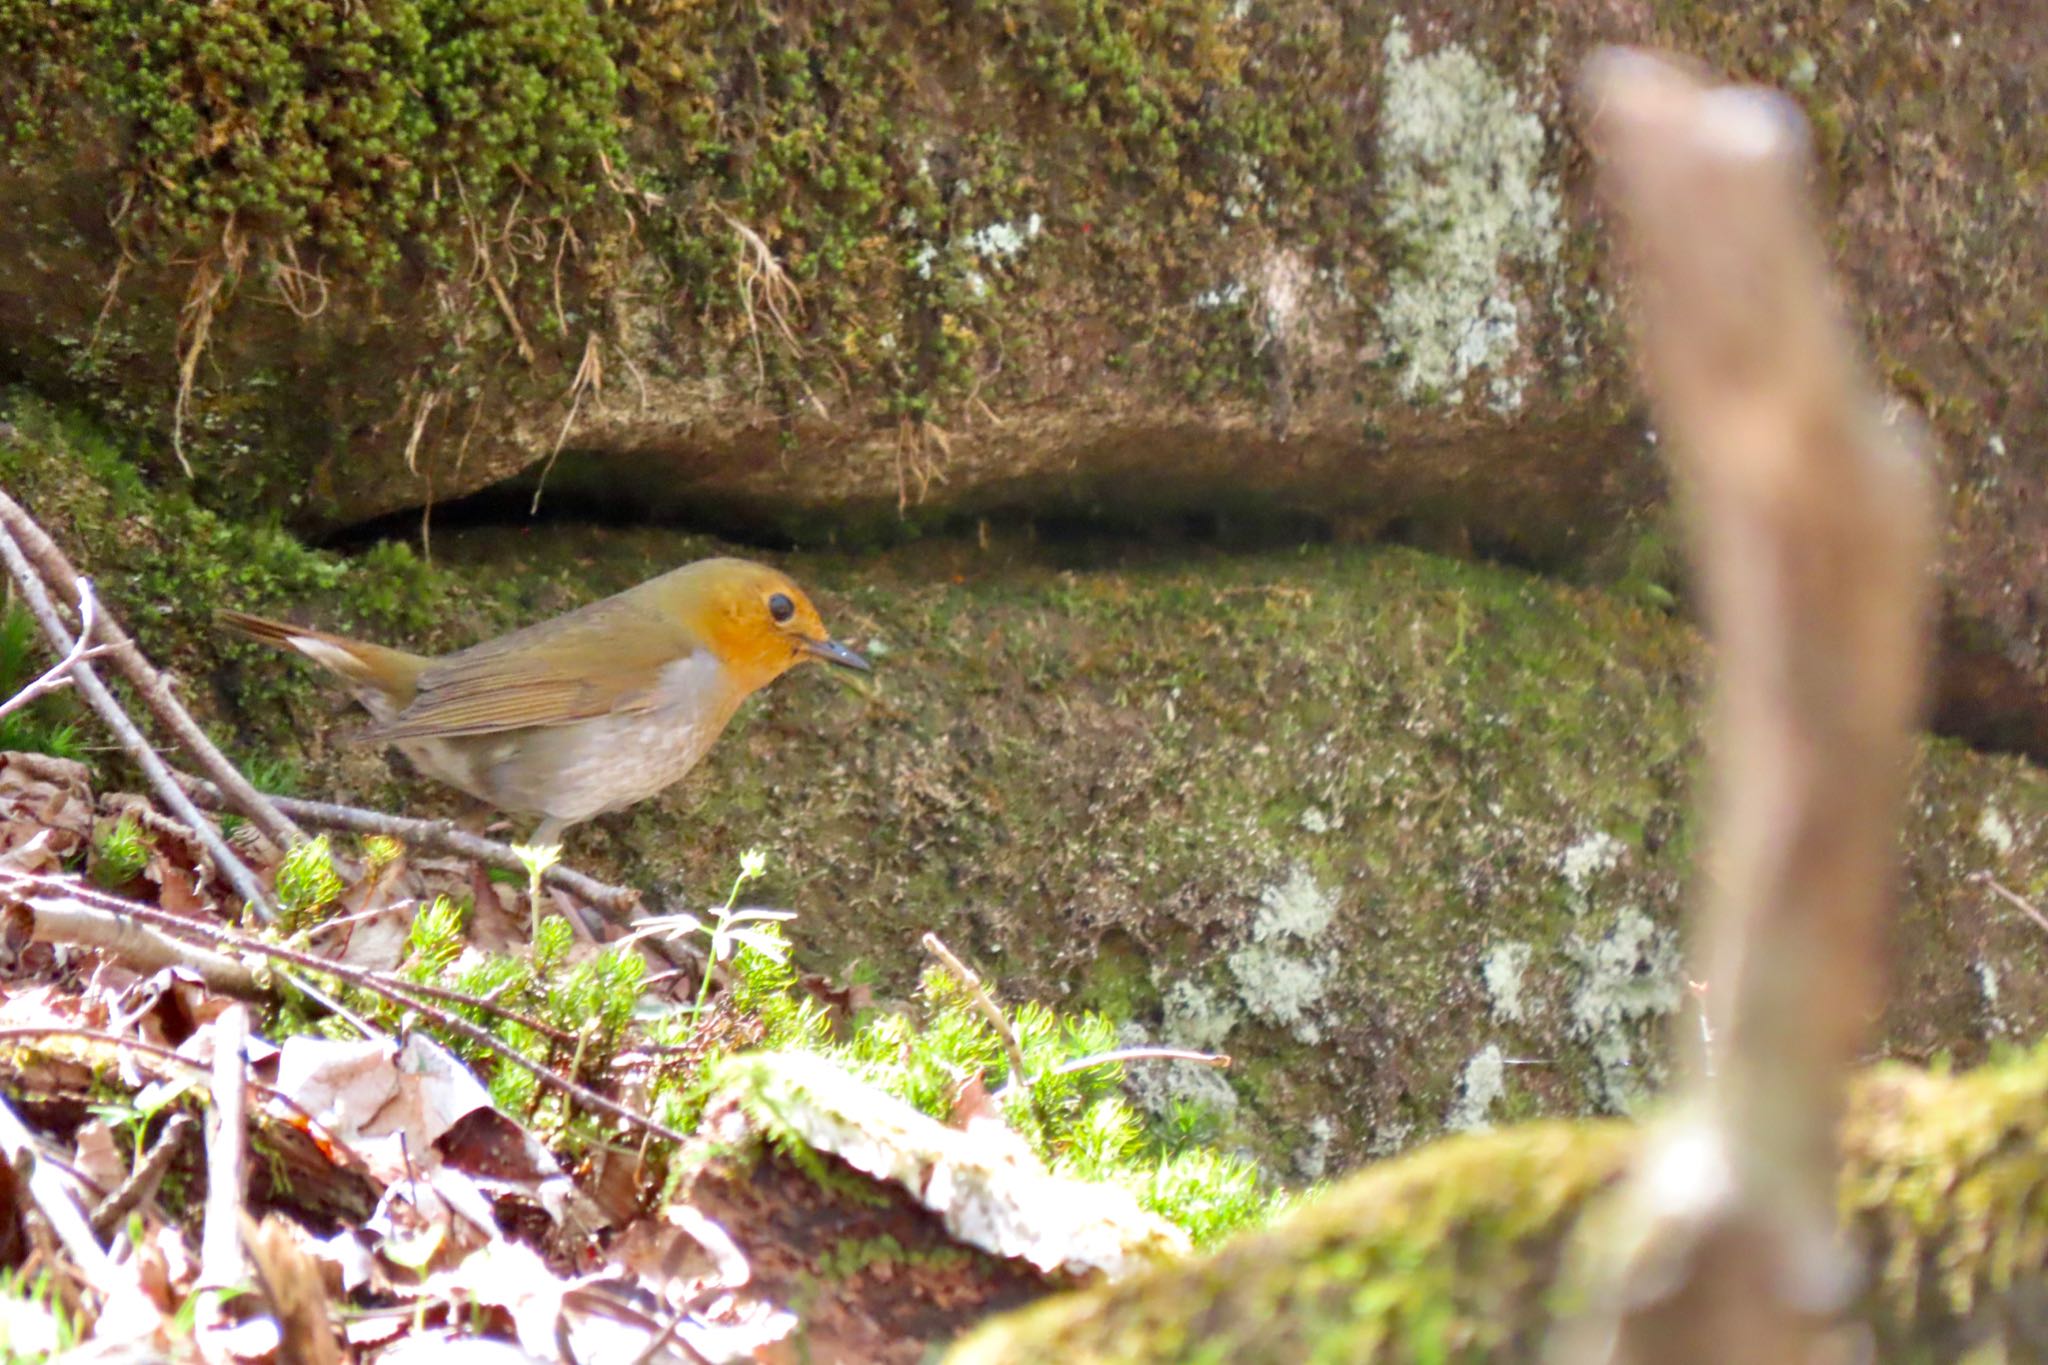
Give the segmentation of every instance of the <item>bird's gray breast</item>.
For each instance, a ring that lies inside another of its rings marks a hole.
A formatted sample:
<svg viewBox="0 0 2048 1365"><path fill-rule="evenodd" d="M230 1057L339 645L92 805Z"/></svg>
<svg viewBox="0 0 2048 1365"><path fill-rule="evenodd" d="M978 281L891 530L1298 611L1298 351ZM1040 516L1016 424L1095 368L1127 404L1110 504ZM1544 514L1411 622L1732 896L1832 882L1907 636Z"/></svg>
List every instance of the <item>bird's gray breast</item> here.
<svg viewBox="0 0 2048 1365"><path fill-rule="evenodd" d="M628 806L668 787L687 774L716 740L733 710L724 666L713 654L701 650L663 666L648 692L607 715L519 732L517 750L492 765L492 785L504 793L499 804L571 822Z"/></svg>

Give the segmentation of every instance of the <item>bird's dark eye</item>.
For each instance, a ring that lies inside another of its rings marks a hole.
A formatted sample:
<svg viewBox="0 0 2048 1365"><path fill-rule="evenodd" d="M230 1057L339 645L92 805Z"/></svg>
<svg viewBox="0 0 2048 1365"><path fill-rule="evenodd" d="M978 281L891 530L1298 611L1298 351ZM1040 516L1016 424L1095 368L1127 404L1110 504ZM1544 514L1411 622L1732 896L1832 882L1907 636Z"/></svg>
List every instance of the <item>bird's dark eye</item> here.
<svg viewBox="0 0 2048 1365"><path fill-rule="evenodd" d="M774 621L778 623L787 623L795 613L794 603L788 595L777 592L768 598L768 609Z"/></svg>

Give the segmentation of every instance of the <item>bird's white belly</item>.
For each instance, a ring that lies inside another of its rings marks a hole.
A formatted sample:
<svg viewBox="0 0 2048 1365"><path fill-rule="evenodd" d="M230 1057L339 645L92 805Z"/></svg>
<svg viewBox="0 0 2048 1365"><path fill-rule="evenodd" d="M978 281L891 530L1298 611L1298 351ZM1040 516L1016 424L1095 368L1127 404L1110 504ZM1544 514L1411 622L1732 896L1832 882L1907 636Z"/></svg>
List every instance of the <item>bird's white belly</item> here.
<svg viewBox="0 0 2048 1365"><path fill-rule="evenodd" d="M547 752L537 766L529 753L520 766L553 769L533 796L530 808L568 824L636 804L681 780L701 759L724 726L723 716L714 727L668 711L618 714L577 723L526 737Z"/></svg>

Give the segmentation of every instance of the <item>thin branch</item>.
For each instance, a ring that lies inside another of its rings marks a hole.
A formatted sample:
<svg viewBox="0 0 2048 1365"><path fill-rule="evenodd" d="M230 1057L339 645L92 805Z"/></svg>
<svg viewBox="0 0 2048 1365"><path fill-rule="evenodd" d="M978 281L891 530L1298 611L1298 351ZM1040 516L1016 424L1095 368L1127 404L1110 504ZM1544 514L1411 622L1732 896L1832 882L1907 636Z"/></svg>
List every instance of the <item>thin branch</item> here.
<svg viewBox="0 0 2048 1365"><path fill-rule="evenodd" d="M15 878L17 900L35 915L36 938L75 943L107 951L140 968L191 967L208 987L260 1005L279 998L240 962L175 937L180 933L231 945L243 952L275 956L370 991L380 983L394 990L481 1011L529 1028L564 1047L576 1041L574 1034L484 996L333 962L310 953L291 953L247 936L104 893L70 877L0 868L0 881ZM386 1036L292 973L288 983L355 1026L366 1037ZM145 916L173 930L167 935L136 921Z"/></svg>
<svg viewBox="0 0 2048 1365"><path fill-rule="evenodd" d="M583 1105L671 1141L684 1142L687 1136L534 1061L504 1041L467 1020L425 1003L413 993L414 983L366 972L206 923L187 919L145 905L122 903L118 912L159 927L192 934L342 980L422 1018L428 1023L488 1049L535 1076L538 1081ZM35 883L55 880L40 874L0 866L0 882ZM489 1001L467 1001L490 1008Z"/></svg>
<svg viewBox="0 0 2048 1365"><path fill-rule="evenodd" d="M34 1136L5 1099L0 1097L0 1152L19 1175L25 1175L30 1196L86 1281L105 1291L123 1281L121 1274L94 1233L89 1220L74 1197L69 1181L53 1163L41 1160Z"/></svg>
<svg viewBox="0 0 2048 1365"><path fill-rule="evenodd" d="M1055 1076L1075 1073L1108 1064L1144 1060L1163 1060L1184 1062L1219 1069L1228 1069L1232 1064L1232 1058L1226 1054L1213 1054L1190 1050L1164 1047L1130 1047L1072 1060L1047 1069L1041 1076Z"/></svg>
<svg viewBox="0 0 2048 1365"><path fill-rule="evenodd" d="M1985 885L2001 898L2020 911L2044 931L2048 931L2048 916L2030 902L2005 886L1988 872L1980 871L1972 874L1969 879Z"/></svg>
<svg viewBox="0 0 2048 1365"><path fill-rule="evenodd" d="M170 1114L156 1140L128 1178L91 1210L90 1224L96 1236L103 1239L111 1236L134 1211L154 1196L166 1174L196 1126L196 1120L183 1110Z"/></svg>
<svg viewBox="0 0 2048 1365"><path fill-rule="evenodd" d="M524 871L525 865L511 846L460 830L447 822L416 819L342 804L285 797L271 798L281 811L316 828L395 838L416 849L462 857L508 871ZM643 895L636 890L601 882L559 863L543 873L543 885L561 889L594 908L622 918L636 917L648 911ZM218 786L203 778L180 774L180 780L198 803L218 810L231 805Z"/></svg>
<svg viewBox="0 0 2048 1365"><path fill-rule="evenodd" d="M236 893L262 918L271 921L275 915L254 875L182 791L169 768L99 678L92 664L80 662L72 670L79 689L148 777L163 801L187 824ZM68 655L75 646L43 584L11 532L7 508L19 509L0 493L0 533L0 558L4 558L31 610L59 655ZM110 620L103 627L115 629Z"/></svg>
<svg viewBox="0 0 2048 1365"><path fill-rule="evenodd" d="M211 1100L207 1116L208 1185L202 1229L199 1286L221 1289L242 1283L246 1262L242 1245L243 1188L246 1147L244 1087L248 1019L244 1005L230 1005L214 1022Z"/></svg>
<svg viewBox="0 0 2048 1365"><path fill-rule="evenodd" d="M1010 1086L1020 1086L1029 1091L1032 1085L1019 1041L1008 1019L989 994L978 975L955 955L934 933L926 932L921 939L922 946L941 961L968 991L971 1003L996 1030L1011 1064Z"/></svg>
<svg viewBox="0 0 2048 1365"><path fill-rule="evenodd" d="M89 905L59 891L31 892L18 900L32 918L31 938L38 941L69 943L102 951L140 972L151 973L169 968L189 970L210 990L251 1002L268 1002L274 996L243 963L158 931L114 912Z"/></svg>
<svg viewBox="0 0 2048 1365"><path fill-rule="evenodd" d="M162 1045L135 1038L81 1026L61 1025L0 1026L0 1042L61 1037L85 1040L125 1049L199 1073L211 1075L211 1065ZM325 1132L325 1125L294 1098L282 1091L250 1078L244 1078L247 1086L270 1101L280 1105L317 1130Z"/></svg>
<svg viewBox="0 0 2048 1365"><path fill-rule="evenodd" d="M79 663L99 658L110 652L108 646L90 644L94 629L95 599L89 580L82 578L75 581L81 624L72 648L58 662L0 706L0 718L16 712L44 695L70 684L72 672Z"/></svg>
<svg viewBox="0 0 2048 1365"><path fill-rule="evenodd" d="M1718 648L1712 869L1697 920L1713 990L1704 1003L1714 1045L1712 1076L1695 1057L1692 1102L1657 1130L1628 1183L1608 1295L1572 1359L1639 1362L1830 1360L1849 1345L1831 1335L1858 1279L1836 1232L1837 1129L1846 1079L1882 997L1882 930L1893 901L1896 837L1925 670L1934 505L1914 429L1883 414L1836 295L1809 197L1810 141L1796 104L1771 90L1711 85L1690 68L1648 53L1606 50L1587 64L1582 87L1587 132L1627 260L1642 368L1688 512L1705 613Z"/></svg>
<svg viewBox="0 0 2048 1365"><path fill-rule="evenodd" d="M140 698L187 754L224 791L224 804L248 818L281 850L303 841L305 835L221 753L174 694L162 674L151 665L111 613L101 609L93 633L107 646L112 664L130 681ZM0 490L0 525L10 531L23 553L50 585L74 584L82 579L58 546L26 510Z"/></svg>

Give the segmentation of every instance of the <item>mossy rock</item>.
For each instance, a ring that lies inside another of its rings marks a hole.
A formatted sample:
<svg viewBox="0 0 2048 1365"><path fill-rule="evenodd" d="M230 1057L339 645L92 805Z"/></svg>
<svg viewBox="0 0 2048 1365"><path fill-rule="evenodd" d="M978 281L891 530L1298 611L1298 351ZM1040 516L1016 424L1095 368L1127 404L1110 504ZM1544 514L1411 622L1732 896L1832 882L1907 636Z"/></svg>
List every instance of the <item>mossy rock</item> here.
<svg viewBox="0 0 2048 1365"><path fill-rule="evenodd" d="M1640 1145L1640 1131L1626 1125L1552 1122L1453 1139L1358 1173L1267 1230L1239 1237L1205 1258L1133 1277L1109 1288L1053 1299L983 1327L945 1357L954 1365L997 1365L1001 1362L1343 1362L1541 1361L1556 1322L1587 1300L1572 1249L1597 1233L1603 1199ZM2044 1256L2042 1133L2048 1125L2048 1049L2037 1048L1958 1077L1887 1065L1858 1078L1842 1133L1841 1217L1871 1271L1852 1318L1866 1327L1873 1358L1899 1362L2040 1359L2046 1350L2037 1285Z"/></svg>
<svg viewBox="0 0 2048 1365"><path fill-rule="evenodd" d="M193 15L129 0L0 3L0 255L21 264L0 290L0 367L182 443L206 502L260 507L318 529L456 496L552 460L555 493L816 540L881 537L1019 506L1152 519L1216 507L1483 549L1546 565L1626 561L1634 512L1660 497L1620 350L1611 279L1564 93L1576 62L1597 41L1657 42L1793 91L1814 121L1831 246L1883 379L1934 419L1953 516L1945 567L1954 655L1941 702L1950 731L2048 755L2048 583L2044 395L2048 261L2035 183L2048 165L2041 37L2024 9L1942 0L1879 16L1852 0L1782 14L1724 0L1666 0L1619 15L1581 5L1234 3L785 6L741 15L656 3L240 0Z"/></svg>
<svg viewBox="0 0 2048 1365"><path fill-rule="evenodd" d="M873 555L777 555L818 597L829 625L877 664L871 688L850 691L824 670L801 671L750 703L698 773L662 798L571 832L570 859L641 880L694 906L725 892L745 848L767 848L771 871L748 895L799 912L790 932L808 966L906 994L923 964L919 935L934 929L994 981L1003 998L1098 1007L1144 1038L1232 1052L1232 1071L1136 1067L1137 1094L1162 1115L1181 1099L1208 1108L1207 1123L1287 1177L1317 1176L1464 1124L1626 1109L1661 1082L1668 1034L1689 1008L1680 930L1698 852L1693 811L1704 659L1698 635L1658 601L1400 549L1317 545L1252 554L1039 541L998 522L986 546L934 540ZM439 651L560 611L724 546L649 530L438 531L431 565L393 546L350 560L307 550L281 533L233 526L136 477L90 429L17 402L13 443L0 443L0 480L47 518L153 655L174 668L225 743L316 796L350 796L427 815L460 812L460 799L409 778L363 744L354 708L301 663L212 632L207 611L222 603ZM2048 1018L2040 931L1976 879L1982 873L2037 901L2048 891L2048 778L2035 766L1930 740L1918 752L1904 838L1886 1048L1903 1057L1975 1060L2002 1039L2033 1037Z"/></svg>

